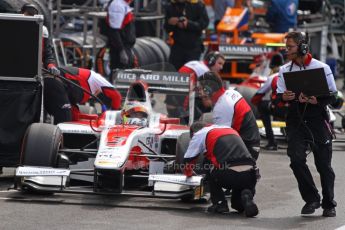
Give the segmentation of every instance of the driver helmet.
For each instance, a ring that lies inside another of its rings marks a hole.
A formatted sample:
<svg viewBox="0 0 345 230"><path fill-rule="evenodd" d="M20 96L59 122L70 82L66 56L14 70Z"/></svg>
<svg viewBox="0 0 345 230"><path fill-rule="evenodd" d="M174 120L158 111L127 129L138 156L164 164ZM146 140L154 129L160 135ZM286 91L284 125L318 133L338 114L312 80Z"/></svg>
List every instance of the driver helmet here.
<svg viewBox="0 0 345 230"><path fill-rule="evenodd" d="M124 124L138 125L142 126L146 126L147 124L148 115L148 111L145 106L141 103L137 101L130 101L126 104L124 105L122 113L123 121Z"/></svg>

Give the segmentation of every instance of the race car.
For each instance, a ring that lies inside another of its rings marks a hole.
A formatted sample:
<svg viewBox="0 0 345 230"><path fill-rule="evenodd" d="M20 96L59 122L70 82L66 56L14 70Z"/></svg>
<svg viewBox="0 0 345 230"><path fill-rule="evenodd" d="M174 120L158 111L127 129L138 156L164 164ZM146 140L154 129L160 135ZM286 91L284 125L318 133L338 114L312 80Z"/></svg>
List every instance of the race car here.
<svg viewBox="0 0 345 230"><path fill-rule="evenodd" d="M172 72L157 72L138 70L122 70L114 74L114 84L120 92L127 91L123 109L118 111L106 111L100 115L94 114L79 114L79 120L54 125L39 123L34 123L28 128L22 145L21 164L16 171L16 187L23 191L35 191L52 193L61 192L93 193L102 194L130 195L150 197L155 197L191 199L202 197L202 176L185 177L175 163L177 158L182 159L184 152L175 151L180 135L188 133L190 126L180 124L180 118L167 117L164 101L165 96L172 93L189 96L190 106L194 105L192 85L196 83L189 75ZM194 109L190 109L187 118L192 122ZM82 163L91 160L92 164L89 168L84 167ZM84 182L82 187L72 178L78 178ZM155 103L151 102L154 97Z"/></svg>

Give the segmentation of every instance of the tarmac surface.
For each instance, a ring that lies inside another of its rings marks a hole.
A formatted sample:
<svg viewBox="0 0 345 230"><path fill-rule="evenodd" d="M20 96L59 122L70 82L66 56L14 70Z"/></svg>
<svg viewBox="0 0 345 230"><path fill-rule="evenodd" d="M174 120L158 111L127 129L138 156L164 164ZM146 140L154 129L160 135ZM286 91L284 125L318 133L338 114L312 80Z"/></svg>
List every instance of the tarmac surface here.
<svg viewBox="0 0 345 230"><path fill-rule="evenodd" d="M263 229L337 229L345 224L345 198L344 194L345 188L345 163L345 134L338 134L338 140L334 143L333 152L333 166L336 174L335 193L338 204L336 218L322 218L322 209L318 209L315 214L307 217L301 217L300 211L304 203L299 194L296 181L289 166L289 160L286 154L286 145L282 142L278 151L262 151L258 161L262 177L257 186L257 193L255 199L260 211L257 217L248 219L232 210L229 214L213 215L206 213L206 209L209 203L186 203L176 200L170 200L146 198L136 198L70 194L56 194L51 196L23 194L15 190L7 190L13 183L14 168L5 168L0 180L0 229L36 229L129 229ZM312 153L308 157L308 162L316 183L320 189L320 181L313 162Z"/></svg>
<svg viewBox="0 0 345 230"><path fill-rule="evenodd" d="M286 146L285 142L279 142L279 151L261 151L258 163L262 177L257 185L255 199L260 211L259 215L254 218L247 218L237 213L232 209L230 213L214 215L205 212L210 203L184 203L178 200L172 200L145 198L71 194L37 195L24 194L9 188L13 187L14 168L4 168L4 173L0 175L0 229L12 230L80 229L86 230L138 229L203 229L207 230L224 229L307 229L315 230L330 229L345 229L345 198L344 194L345 188L345 135L344 130L338 130L337 139L333 144L333 159L332 164L336 175L335 186L335 199L338 204L337 209L337 217L333 218L322 217L322 208L318 209L313 215L301 217L300 212L304 203L299 193L296 180L289 166L289 160L286 154ZM313 161L312 152L307 158L309 167L313 174L316 185L320 189L320 180ZM340 120L338 116L336 127L340 127ZM262 146L266 145L263 140Z"/></svg>

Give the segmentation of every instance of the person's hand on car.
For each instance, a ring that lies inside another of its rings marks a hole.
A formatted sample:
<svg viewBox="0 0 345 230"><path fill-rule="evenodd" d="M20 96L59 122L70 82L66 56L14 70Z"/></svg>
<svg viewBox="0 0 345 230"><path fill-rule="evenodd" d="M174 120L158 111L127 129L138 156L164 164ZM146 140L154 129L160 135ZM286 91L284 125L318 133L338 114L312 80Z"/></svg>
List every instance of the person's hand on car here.
<svg viewBox="0 0 345 230"><path fill-rule="evenodd" d="M53 75L56 76L60 75L60 71L57 67L53 66L49 66L51 67L48 67L48 71Z"/></svg>

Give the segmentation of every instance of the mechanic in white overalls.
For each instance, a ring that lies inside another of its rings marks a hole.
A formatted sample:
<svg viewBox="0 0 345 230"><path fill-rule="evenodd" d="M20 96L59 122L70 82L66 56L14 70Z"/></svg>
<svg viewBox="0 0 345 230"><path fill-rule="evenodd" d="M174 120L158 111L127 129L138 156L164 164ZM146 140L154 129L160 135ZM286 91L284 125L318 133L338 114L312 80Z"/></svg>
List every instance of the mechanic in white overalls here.
<svg viewBox="0 0 345 230"><path fill-rule="evenodd" d="M133 51L133 47L136 40L136 36L134 20L134 15L133 10L130 6L130 3L134 0L111 0L108 4L107 9L107 13L106 22L108 26L108 42L110 50L110 64L111 70L118 68L122 69L127 68L133 68L135 64L135 57Z"/></svg>
<svg viewBox="0 0 345 230"><path fill-rule="evenodd" d="M213 106L213 123L219 125L225 125L231 127L237 131L243 140L255 160L258 159L260 147L260 136L258 127L256 121L256 119L250 107L240 93L232 89L225 90L221 78L217 73L211 72L207 72L198 79L200 86L200 92L202 95L203 102L207 103L211 102Z"/></svg>
<svg viewBox="0 0 345 230"><path fill-rule="evenodd" d="M233 129L227 126L220 126L216 125L206 126L205 122L198 121L193 123L190 128L191 140L184 156L185 167L184 174L188 177L193 176L193 167L199 167L196 162L200 154L204 154L205 158L209 163L209 187L211 196L212 206L208 207L207 211L213 213L222 213L230 211L222 188L232 189L231 203L231 207L241 213L243 212L248 217L252 217L258 215L258 209L253 200L257 178L256 173L255 161L252 157L238 133Z"/></svg>

